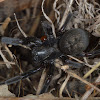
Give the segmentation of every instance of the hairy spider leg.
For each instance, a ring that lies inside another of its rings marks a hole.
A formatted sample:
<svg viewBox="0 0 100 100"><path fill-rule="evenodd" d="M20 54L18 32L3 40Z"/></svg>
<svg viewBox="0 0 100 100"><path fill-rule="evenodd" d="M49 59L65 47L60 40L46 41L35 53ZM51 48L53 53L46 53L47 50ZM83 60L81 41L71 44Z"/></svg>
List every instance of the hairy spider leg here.
<svg viewBox="0 0 100 100"><path fill-rule="evenodd" d="M38 67L38 68L33 69L19 75L11 78L3 82L0 82L0 86L1 85L5 84L10 85L14 83L19 82L19 81L28 77L36 73L41 70L42 70L42 67Z"/></svg>

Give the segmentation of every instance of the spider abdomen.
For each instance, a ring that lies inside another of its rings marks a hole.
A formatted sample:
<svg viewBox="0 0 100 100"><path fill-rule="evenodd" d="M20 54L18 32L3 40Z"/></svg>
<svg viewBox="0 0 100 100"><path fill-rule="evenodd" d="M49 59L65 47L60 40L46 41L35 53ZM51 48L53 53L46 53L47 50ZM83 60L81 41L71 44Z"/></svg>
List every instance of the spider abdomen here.
<svg viewBox="0 0 100 100"><path fill-rule="evenodd" d="M64 33L59 42L59 47L62 52L63 53L67 55L70 54L72 55L76 55L81 53L88 47L89 43L89 39L88 32L82 29L76 28L78 29L72 29Z"/></svg>

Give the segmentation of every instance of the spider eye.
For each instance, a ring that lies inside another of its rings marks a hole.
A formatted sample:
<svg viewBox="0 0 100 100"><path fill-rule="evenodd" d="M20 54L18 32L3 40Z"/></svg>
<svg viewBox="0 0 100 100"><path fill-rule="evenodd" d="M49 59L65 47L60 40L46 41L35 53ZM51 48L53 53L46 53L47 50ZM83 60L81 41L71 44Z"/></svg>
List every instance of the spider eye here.
<svg viewBox="0 0 100 100"><path fill-rule="evenodd" d="M45 35L41 37L41 41L45 41L47 38L47 36Z"/></svg>

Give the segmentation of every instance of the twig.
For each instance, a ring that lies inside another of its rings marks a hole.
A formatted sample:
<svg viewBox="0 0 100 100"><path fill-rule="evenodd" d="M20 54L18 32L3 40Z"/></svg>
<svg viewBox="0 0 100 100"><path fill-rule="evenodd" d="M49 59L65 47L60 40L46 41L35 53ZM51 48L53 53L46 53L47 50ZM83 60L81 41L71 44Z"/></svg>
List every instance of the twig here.
<svg viewBox="0 0 100 100"><path fill-rule="evenodd" d="M4 31L6 29L8 25L11 20L10 16L9 18L8 16L2 25Z"/></svg>
<svg viewBox="0 0 100 100"><path fill-rule="evenodd" d="M32 24L31 28L29 32L29 36L32 36L33 34L33 37L39 25L40 19L40 14L38 14L38 15L33 23L33 26Z"/></svg>
<svg viewBox="0 0 100 100"><path fill-rule="evenodd" d="M37 0L34 5L33 15L31 16L35 17L36 15L38 5L40 1L41 0Z"/></svg>
<svg viewBox="0 0 100 100"><path fill-rule="evenodd" d="M7 17L0 27L0 34L3 35L4 35L4 32L8 25L11 20L10 17Z"/></svg>
<svg viewBox="0 0 100 100"><path fill-rule="evenodd" d="M4 47L9 55L10 59L13 60L14 59L13 56L12 52L11 52L7 46L8 45L4 45Z"/></svg>
<svg viewBox="0 0 100 100"><path fill-rule="evenodd" d="M61 77L62 72L61 69L58 69L58 71L59 73L53 77L51 83Z"/></svg>
<svg viewBox="0 0 100 100"><path fill-rule="evenodd" d="M76 74L70 71L68 71L66 70L67 73L73 77L76 78L81 81L88 85L96 90L100 92L100 89L95 86L87 81L80 77Z"/></svg>
<svg viewBox="0 0 100 100"><path fill-rule="evenodd" d="M70 98L71 98L71 96L66 86L65 89L65 90Z"/></svg>
<svg viewBox="0 0 100 100"><path fill-rule="evenodd" d="M94 18L93 12L94 14L94 10L93 7L94 9L93 5L90 4L86 1L88 0L84 0L84 3L85 9L90 16Z"/></svg>
<svg viewBox="0 0 100 100"><path fill-rule="evenodd" d="M44 80L45 82L46 74L46 70L44 69L42 73L38 87L36 93L37 95L41 93L40 92L43 86Z"/></svg>
<svg viewBox="0 0 100 100"><path fill-rule="evenodd" d="M60 13L56 8L56 7L58 0L55 0L53 4L53 8L55 12L55 16L57 20L57 23L59 23L60 19Z"/></svg>
<svg viewBox="0 0 100 100"><path fill-rule="evenodd" d="M75 98L76 100L80 100L77 94L75 94Z"/></svg>
<svg viewBox="0 0 100 100"><path fill-rule="evenodd" d="M6 20L5 20L0 28L1 28L0 31L0 32L3 36L5 29L6 29L8 25L11 20L10 17L7 17ZM7 67L7 68L11 68L12 66L11 65L12 63L8 61L4 55L1 50L1 47L0 49L0 53ZM3 46L4 48L7 52L11 60L13 60L13 56L11 52L7 46L5 45ZM13 64L15 64L14 62Z"/></svg>
<svg viewBox="0 0 100 100"><path fill-rule="evenodd" d="M15 62L6 62L0 61L0 64L8 64L15 65Z"/></svg>
<svg viewBox="0 0 100 100"><path fill-rule="evenodd" d="M59 93L59 95L61 98L62 96L63 98L62 93L70 77L70 75L69 73L67 77L60 88Z"/></svg>
<svg viewBox="0 0 100 100"><path fill-rule="evenodd" d="M93 67L92 68L92 69L87 72L83 77L84 78L86 78L94 71L100 66L100 62Z"/></svg>
<svg viewBox="0 0 100 100"><path fill-rule="evenodd" d="M93 66L86 63L70 55L66 55L69 57L75 60L80 63L82 63L91 68L93 67Z"/></svg>
<svg viewBox="0 0 100 100"><path fill-rule="evenodd" d="M1 50L0 48L0 54L4 61L7 67L7 68L11 68L12 67L8 60L6 59Z"/></svg>
<svg viewBox="0 0 100 100"><path fill-rule="evenodd" d="M53 34L56 39L56 37L55 28L53 23L49 17L48 17L44 11L43 5L44 5L45 0L42 1L42 6L41 6L44 17L51 23L52 29Z"/></svg>
<svg viewBox="0 0 100 100"><path fill-rule="evenodd" d="M17 25L19 29L23 35L24 37L28 37L27 36L23 30L21 28L19 24L15 13L14 12L15 19L17 23Z"/></svg>
<svg viewBox="0 0 100 100"><path fill-rule="evenodd" d="M62 19L59 26L59 30L60 30L64 23L67 17L72 5L74 0L70 0L70 2L68 6L67 5Z"/></svg>
<svg viewBox="0 0 100 100"><path fill-rule="evenodd" d="M86 100L92 92L93 92L94 88L92 88L87 91L85 93L82 97L81 100ZM96 80L95 82L100 82L100 75Z"/></svg>

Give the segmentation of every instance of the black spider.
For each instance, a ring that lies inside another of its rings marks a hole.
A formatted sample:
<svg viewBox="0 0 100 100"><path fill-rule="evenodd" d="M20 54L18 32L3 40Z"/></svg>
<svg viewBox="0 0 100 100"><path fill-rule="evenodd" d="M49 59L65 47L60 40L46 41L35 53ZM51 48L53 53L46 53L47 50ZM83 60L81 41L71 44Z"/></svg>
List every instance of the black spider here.
<svg viewBox="0 0 100 100"><path fill-rule="evenodd" d="M52 33L51 26L47 21L46 21L42 23L43 29L45 33L45 38L42 37L42 41L40 38L34 37L29 37L21 39L17 38L3 37L1 37L1 42L3 43L10 44L16 46L25 46L30 49L31 49L32 56L32 60L35 66L38 66L33 70L29 70L29 71L14 77L5 81L0 83L1 84L5 84L9 85L17 82L28 77L29 76L39 71L45 67L40 67L41 64L47 65L48 64L52 65L50 66L47 79L46 78L42 91L41 89L41 93L46 92L47 92L50 82L51 81L54 70L54 63L55 59L65 57L65 59L66 63L70 65L70 64L75 67L79 67L83 66L83 65L73 61L67 59L67 55L80 56L85 56L85 53L83 53L84 49L85 51L89 44L89 37L88 32L84 30L79 28L75 29L67 30L69 31L64 31L63 33L57 34L57 38L54 37ZM89 55L95 54L95 52L91 53ZM60 29L63 29L64 25L63 27ZM44 39L46 40L43 40Z"/></svg>

